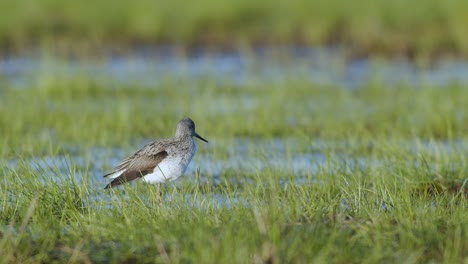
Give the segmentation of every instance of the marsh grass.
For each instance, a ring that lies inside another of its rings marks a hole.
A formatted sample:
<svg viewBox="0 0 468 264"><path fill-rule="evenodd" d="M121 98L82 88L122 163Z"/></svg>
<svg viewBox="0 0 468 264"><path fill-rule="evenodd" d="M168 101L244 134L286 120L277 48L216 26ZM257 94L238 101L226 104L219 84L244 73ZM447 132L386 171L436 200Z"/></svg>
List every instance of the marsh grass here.
<svg viewBox="0 0 468 264"><path fill-rule="evenodd" d="M160 203L154 186L139 183L108 191L103 190L88 180L78 182L72 177L65 177L59 183L36 174L26 166L15 171L6 169L1 186L1 220L4 224L1 231L2 262L20 261L33 262L65 261L78 262L184 262L189 261L213 263L221 261L231 263L246 262L306 262L310 261L355 262L374 262L404 260L414 262L438 261L443 262L462 262L466 256L467 217L466 168L461 167L444 177L444 181L461 184L457 188L432 190L425 188L439 183L432 168L415 165L418 159L392 160L389 154L388 166L351 169L331 163L313 176L317 182L296 184L292 175L281 175L272 170L257 171L245 176L255 180L234 186L228 182L217 185L197 185L190 181L178 186L169 185L163 188L164 202ZM442 158L431 162L441 167L438 173L443 174L447 165ZM234 176L228 172L220 176L226 180ZM283 177L289 179L283 184L278 179Z"/></svg>
<svg viewBox="0 0 468 264"><path fill-rule="evenodd" d="M389 88L383 84L373 83L359 89L347 89L319 86L303 82L293 81L285 85L262 83L228 88L214 83L168 80L156 88L143 88L136 86L120 86L116 83L107 85L88 79L66 80L51 80L23 89L5 87L0 103L0 128L2 132L2 139L7 147L2 150L6 154L15 152L40 152L57 146L59 142L63 143L99 145L121 145L135 138L154 138L155 134L161 137L172 135L175 121L188 113L195 120L200 120L198 128L202 134L209 138L240 136L251 137L283 137L288 136L305 138L346 139L352 141L370 141L380 138L409 139L413 138L450 140L464 138L468 132L468 116L465 112L468 101L468 95L461 85L448 85L444 87L433 87L429 86L414 88L403 85ZM249 105L244 105L244 98L249 98ZM20 135L35 135L25 137Z"/></svg>
<svg viewBox="0 0 468 264"><path fill-rule="evenodd" d="M49 75L25 88L4 85L0 102L1 159L0 200L0 263L49 263L53 261L76 263L178 263L182 262L205 263L338 263L427 262L464 263L468 257L467 171L465 138L468 131L466 87L460 85L408 87L374 83L355 89L318 86L295 79L284 85L256 82L238 86L225 86L210 81L168 80L155 87L127 86L109 82L105 84L85 78L63 80ZM207 145L199 144L199 151L193 162L200 169L200 173L190 173L177 184L164 186L162 204L155 188L140 182L129 184L115 190L103 191L106 182L99 176L113 165L112 160L131 154L143 140L172 136L177 120L189 114L196 122L198 132L211 142ZM322 153L325 162L318 162L311 157L310 163L318 165L316 170L296 172L288 167L276 167L268 161L279 157L292 164L299 154ZM208 174L211 165L200 161L200 156L220 163L237 156L250 166L233 168L226 165L214 175ZM247 139L243 149L236 148L239 138ZM242 106L245 97L250 98L249 109ZM264 142L276 142L271 149ZM217 183L209 180L216 175Z"/></svg>

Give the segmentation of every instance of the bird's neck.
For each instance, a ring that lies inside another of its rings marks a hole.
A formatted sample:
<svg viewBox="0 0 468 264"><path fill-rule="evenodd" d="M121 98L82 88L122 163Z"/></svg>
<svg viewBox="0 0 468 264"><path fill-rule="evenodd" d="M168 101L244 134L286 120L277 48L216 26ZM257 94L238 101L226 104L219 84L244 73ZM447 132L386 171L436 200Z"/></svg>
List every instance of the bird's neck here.
<svg viewBox="0 0 468 264"><path fill-rule="evenodd" d="M192 139L192 136L190 134L182 133L180 134L176 134L175 137L180 140L185 140Z"/></svg>

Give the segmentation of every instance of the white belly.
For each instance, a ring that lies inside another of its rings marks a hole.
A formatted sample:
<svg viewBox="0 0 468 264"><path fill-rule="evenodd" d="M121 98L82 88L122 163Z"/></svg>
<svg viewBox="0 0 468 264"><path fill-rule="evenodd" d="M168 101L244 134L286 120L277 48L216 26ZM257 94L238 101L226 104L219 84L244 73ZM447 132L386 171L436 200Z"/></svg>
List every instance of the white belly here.
<svg viewBox="0 0 468 264"><path fill-rule="evenodd" d="M177 179L182 176L192 158L195 151L193 151L193 154L187 158L187 156L185 159L181 157L177 158L171 157L173 158L164 159L153 171L153 172L146 175L143 178L144 181L154 184L155 183L160 183L169 181L173 181Z"/></svg>

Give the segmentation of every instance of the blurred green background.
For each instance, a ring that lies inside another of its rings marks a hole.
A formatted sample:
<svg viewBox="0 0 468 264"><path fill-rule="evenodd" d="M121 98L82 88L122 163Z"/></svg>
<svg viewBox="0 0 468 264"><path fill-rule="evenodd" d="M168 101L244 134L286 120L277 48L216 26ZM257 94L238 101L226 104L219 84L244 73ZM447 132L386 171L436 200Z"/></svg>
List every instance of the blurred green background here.
<svg viewBox="0 0 468 264"><path fill-rule="evenodd" d="M10 51L23 50L33 47L39 47L47 49L95 52L111 46L119 48L138 45L155 44L175 44L185 47L197 46L223 48L242 47L268 44L309 45L319 46L328 45L345 45L355 56L374 55L433 56L460 54L468 55L468 2L461 0L392 1L380 0L345 1L339 0L315 1L301 0L217 1L211 0L195 1L143 0L139 1L103 0L89 2L52 0L0 1L0 46Z"/></svg>

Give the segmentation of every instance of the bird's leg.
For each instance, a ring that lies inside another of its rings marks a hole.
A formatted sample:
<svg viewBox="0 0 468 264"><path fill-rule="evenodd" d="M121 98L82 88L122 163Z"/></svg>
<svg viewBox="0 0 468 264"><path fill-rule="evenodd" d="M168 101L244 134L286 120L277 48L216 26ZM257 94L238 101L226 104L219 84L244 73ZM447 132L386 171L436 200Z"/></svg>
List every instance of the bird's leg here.
<svg viewBox="0 0 468 264"><path fill-rule="evenodd" d="M157 199L160 204L162 201L161 185L161 183L157 183L157 189L156 187L157 195Z"/></svg>

